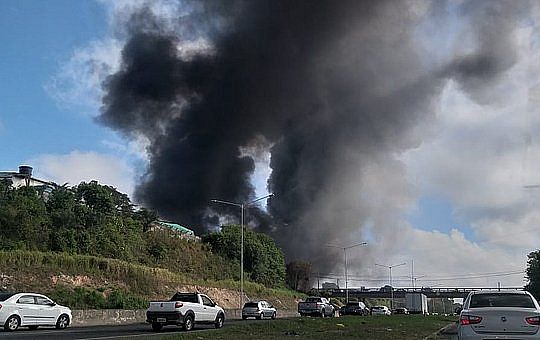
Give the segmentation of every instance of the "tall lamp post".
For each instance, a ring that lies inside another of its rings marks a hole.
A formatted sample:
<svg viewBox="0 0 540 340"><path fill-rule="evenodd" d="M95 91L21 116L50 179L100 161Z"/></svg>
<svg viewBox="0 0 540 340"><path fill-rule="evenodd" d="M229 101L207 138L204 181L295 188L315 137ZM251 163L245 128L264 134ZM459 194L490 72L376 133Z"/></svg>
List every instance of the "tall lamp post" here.
<svg viewBox="0 0 540 340"><path fill-rule="evenodd" d="M346 252L348 249L363 245L367 245L367 243L365 242L361 242L363 243L360 243L344 247L335 245L328 244L325 246L336 248L343 249L344 253L345 276L345 283L346 299L346 303L350 302L349 301L348 290L348 271L347 254Z"/></svg>
<svg viewBox="0 0 540 340"><path fill-rule="evenodd" d="M393 310L394 296L393 292L392 273L392 268L404 265L407 263L405 262L403 263L402 263L394 265L387 265L375 264L375 265L387 268L389 269L389 273L391 292L391 310Z"/></svg>
<svg viewBox="0 0 540 340"><path fill-rule="evenodd" d="M270 194L263 196L248 202L240 203L221 200L213 199L212 198L211 202L216 203L235 206L241 208L241 261L240 259L241 265L241 283L240 306L241 310L243 306L244 288L244 257L244 209L248 207L261 200L274 196L274 194Z"/></svg>

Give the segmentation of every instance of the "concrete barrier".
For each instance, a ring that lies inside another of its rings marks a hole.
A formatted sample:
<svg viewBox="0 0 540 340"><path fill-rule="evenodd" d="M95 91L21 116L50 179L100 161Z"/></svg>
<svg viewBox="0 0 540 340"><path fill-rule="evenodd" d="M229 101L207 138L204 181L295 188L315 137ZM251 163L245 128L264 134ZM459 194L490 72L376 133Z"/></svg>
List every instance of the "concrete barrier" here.
<svg viewBox="0 0 540 340"><path fill-rule="evenodd" d="M101 310L72 310L73 315L72 326L88 326L111 325L116 325L136 323L142 323L146 321L146 310L129 310L107 309ZM226 319L241 319L241 309L226 309L225 311ZM277 315L278 318L294 317L299 316L296 310L278 310Z"/></svg>

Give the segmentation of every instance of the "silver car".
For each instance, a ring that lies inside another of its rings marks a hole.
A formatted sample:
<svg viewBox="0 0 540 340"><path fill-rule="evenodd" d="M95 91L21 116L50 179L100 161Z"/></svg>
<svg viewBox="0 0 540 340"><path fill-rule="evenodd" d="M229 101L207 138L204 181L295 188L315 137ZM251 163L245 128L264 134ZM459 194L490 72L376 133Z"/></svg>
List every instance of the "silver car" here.
<svg viewBox="0 0 540 340"><path fill-rule="evenodd" d="M463 309L460 314L460 319L458 327L458 339L464 340L469 339L540 339L539 326L540 328L540 308L538 303L534 297L529 293L524 291L476 291L469 294L463 305Z"/></svg>
<svg viewBox="0 0 540 340"><path fill-rule="evenodd" d="M253 301L245 303L242 310L242 319L246 319L249 317L253 317L258 319L262 319L265 317L269 317L275 320L277 313L276 308L272 306L269 302L262 300L258 301Z"/></svg>

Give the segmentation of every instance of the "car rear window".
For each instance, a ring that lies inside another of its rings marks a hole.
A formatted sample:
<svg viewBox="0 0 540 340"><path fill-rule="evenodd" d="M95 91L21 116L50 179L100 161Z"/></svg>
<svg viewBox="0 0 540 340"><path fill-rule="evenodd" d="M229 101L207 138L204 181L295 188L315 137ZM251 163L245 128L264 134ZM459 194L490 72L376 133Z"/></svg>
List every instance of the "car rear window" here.
<svg viewBox="0 0 540 340"><path fill-rule="evenodd" d="M321 302L321 299L319 298L314 297L312 298L308 298L307 297L306 302Z"/></svg>
<svg viewBox="0 0 540 340"><path fill-rule="evenodd" d="M245 303L244 307L251 307L256 308L258 307L258 303L254 302L247 302L249 303Z"/></svg>
<svg viewBox="0 0 540 340"><path fill-rule="evenodd" d="M532 300L530 296L523 294L476 294L471 296L470 308L495 307L512 307L531 308L535 308L534 302Z"/></svg>
<svg viewBox="0 0 540 340"><path fill-rule="evenodd" d="M0 293L0 301L4 301L8 299L14 295L16 294L14 293Z"/></svg>
<svg viewBox="0 0 540 340"><path fill-rule="evenodd" d="M189 293L176 293L171 299L171 301L179 301L186 302L197 303L199 302L197 296L197 294Z"/></svg>

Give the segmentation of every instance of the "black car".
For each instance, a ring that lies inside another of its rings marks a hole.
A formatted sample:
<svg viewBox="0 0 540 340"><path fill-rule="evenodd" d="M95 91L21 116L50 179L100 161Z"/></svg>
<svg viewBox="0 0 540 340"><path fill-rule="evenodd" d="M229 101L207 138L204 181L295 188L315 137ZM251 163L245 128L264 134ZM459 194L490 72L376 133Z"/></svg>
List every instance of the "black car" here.
<svg viewBox="0 0 540 340"><path fill-rule="evenodd" d="M369 315L369 310L363 302L349 302L340 310L340 314L345 315Z"/></svg>

